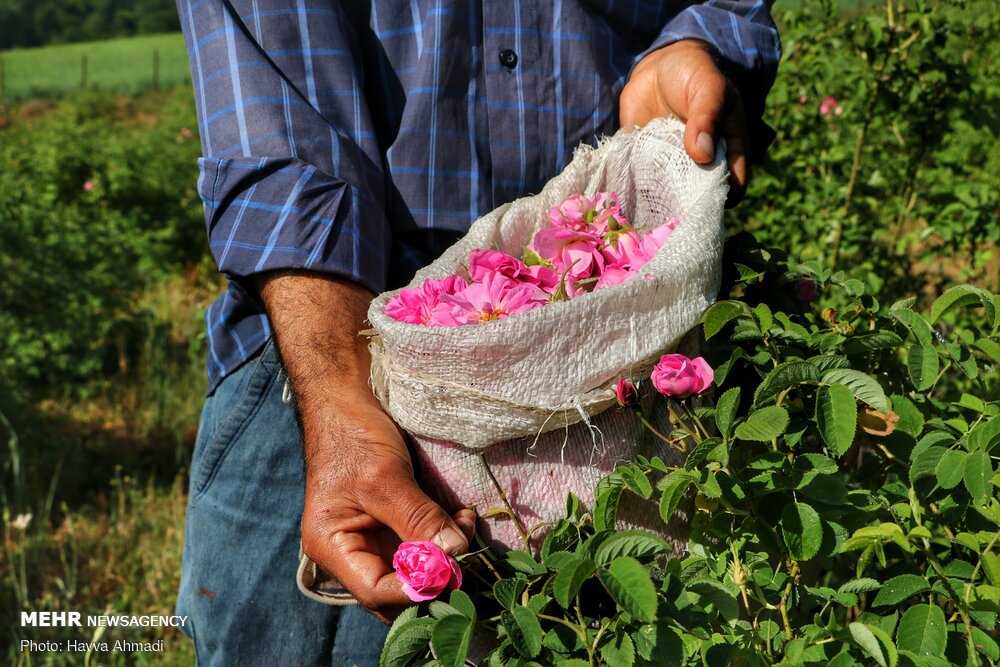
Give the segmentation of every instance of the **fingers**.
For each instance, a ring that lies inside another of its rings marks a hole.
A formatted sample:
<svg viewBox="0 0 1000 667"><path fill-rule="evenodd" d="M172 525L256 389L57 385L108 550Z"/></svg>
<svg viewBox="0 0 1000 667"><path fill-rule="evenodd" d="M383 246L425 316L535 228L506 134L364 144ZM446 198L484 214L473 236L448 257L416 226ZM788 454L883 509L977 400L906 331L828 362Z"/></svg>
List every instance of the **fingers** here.
<svg viewBox="0 0 1000 667"><path fill-rule="evenodd" d="M701 164L709 163L715 159L716 145L720 137L726 139L726 158L730 173L729 178L730 189L727 206L735 205L744 197L749 175L747 157L748 138L742 100L734 85L719 73L717 76L703 77L694 87L689 98L689 111L684 139L686 150L693 160Z"/></svg>
<svg viewBox="0 0 1000 667"><path fill-rule="evenodd" d="M368 510L371 515L392 530L404 541L432 541L449 554L455 556L467 552L470 540L452 517L422 491L411 477L407 479L400 477L392 486L388 495L379 502L374 502ZM462 514L463 521L467 521L466 515Z"/></svg>

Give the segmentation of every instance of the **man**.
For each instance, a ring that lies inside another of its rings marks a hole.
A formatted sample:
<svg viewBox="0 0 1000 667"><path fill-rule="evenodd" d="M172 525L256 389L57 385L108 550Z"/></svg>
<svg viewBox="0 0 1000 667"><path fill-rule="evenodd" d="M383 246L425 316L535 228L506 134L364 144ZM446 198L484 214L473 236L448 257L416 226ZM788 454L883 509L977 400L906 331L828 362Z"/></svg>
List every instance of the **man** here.
<svg viewBox="0 0 1000 667"><path fill-rule="evenodd" d="M200 664L374 664L385 629L359 607L327 607L303 597L293 585L298 547L343 584L362 605L386 620L408 603L388 563L398 540L433 540L452 553L465 551L476 518L467 510L450 516L417 487L403 435L370 393L367 342L360 336L371 295L403 284L493 207L540 189L568 163L576 144L671 113L687 121L685 148L698 163L711 162L717 141L726 139L735 202L746 187L748 150L760 151L770 142L760 118L781 50L764 0L709 0L705 3L577 0L538 3L427 0L334 3L317 0L177 0L191 61L204 155L199 166L212 252L231 286L208 311L210 390L193 459L179 610L190 618ZM292 410L281 401L286 374L298 408L302 439Z"/></svg>

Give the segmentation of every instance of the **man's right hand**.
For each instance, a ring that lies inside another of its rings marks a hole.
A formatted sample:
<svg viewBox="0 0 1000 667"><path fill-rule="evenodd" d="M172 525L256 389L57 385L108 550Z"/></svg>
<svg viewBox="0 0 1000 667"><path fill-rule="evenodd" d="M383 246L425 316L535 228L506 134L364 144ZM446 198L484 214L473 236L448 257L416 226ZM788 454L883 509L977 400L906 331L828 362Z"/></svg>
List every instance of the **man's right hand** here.
<svg viewBox="0 0 1000 667"><path fill-rule="evenodd" d="M472 510L460 510L453 518L421 491L415 480L403 434L382 409L368 385L370 362L366 341L359 333L373 295L359 285L316 274L286 273L261 275L258 284L299 409L305 446L305 504L302 522L303 552L340 582L365 606L386 622L410 604L392 570L391 559L400 541L433 541L454 556L466 551L476 522Z"/></svg>

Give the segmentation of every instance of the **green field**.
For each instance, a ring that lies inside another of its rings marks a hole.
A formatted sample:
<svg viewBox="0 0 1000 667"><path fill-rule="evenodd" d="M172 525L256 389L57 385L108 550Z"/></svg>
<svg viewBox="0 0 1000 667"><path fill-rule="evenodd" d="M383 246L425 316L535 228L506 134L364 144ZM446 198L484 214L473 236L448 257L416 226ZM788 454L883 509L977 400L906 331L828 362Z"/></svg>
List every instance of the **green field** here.
<svg viewBox="0 0 1000 667"><path fill-rule="evenodd" d="M126 94L137 93L154 88L154 58L158 54L159 66L158 84L164 88L188 82L191 78L183 39L180 33L163 34L110 40L5 51L0 53L0 103L14 103L41 97L57 97L82 87L86 71L86 86Z"/></svg>

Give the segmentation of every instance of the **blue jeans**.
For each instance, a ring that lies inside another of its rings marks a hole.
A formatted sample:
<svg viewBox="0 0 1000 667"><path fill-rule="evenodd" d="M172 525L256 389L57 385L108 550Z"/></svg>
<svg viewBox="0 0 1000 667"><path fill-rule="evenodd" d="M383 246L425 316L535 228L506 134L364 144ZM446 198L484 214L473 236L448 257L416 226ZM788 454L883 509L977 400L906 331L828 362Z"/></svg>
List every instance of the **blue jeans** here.
<svg viewBox="0 0 1000 667"><path fill-rule="evenodd" d="M303 452L299 430L292 407L282 402L283 375L273 342L226 379L206 401L192 461L180 589L177 606L178 614L190 616L184 631L195 640L198 664L204 667L258 665L277 667L298 665L375 666L388 629L360 606L332 607L309 599L299 592L296 582L304 492Z"/></svg>

